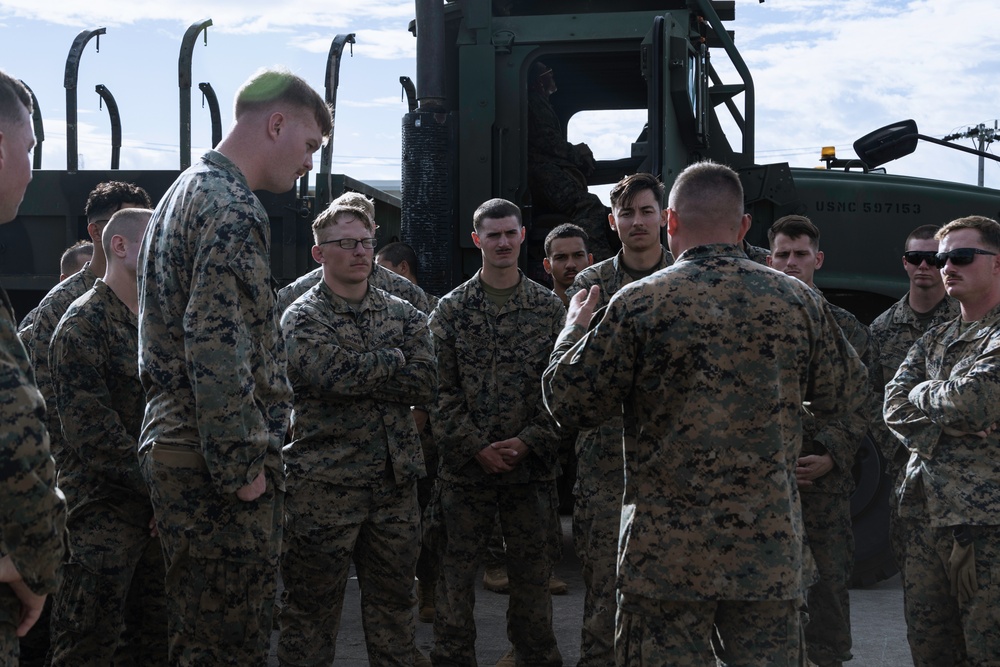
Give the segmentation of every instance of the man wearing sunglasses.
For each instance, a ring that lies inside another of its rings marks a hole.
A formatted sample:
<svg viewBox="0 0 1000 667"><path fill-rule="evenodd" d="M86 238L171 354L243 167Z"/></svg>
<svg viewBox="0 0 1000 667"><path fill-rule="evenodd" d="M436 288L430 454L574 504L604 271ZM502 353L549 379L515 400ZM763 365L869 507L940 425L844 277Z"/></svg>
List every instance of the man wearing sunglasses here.
<svg viewBox="0 0 1000 667"><path fill-rule="evenodd" d="M886 474L892 482L890 501L890 543L897 566L904 581L906 577L903 556L903 541L898 512L898 490L909 452L889 431L885 424L882 413L885 385L892 379L913 343L932 327L959 316L959 303L947 296L936 258L938 243L934 236L940 227L936 225L923 225L912 231L905 241L902 265L909 278L909 290L902 298L874 320L870 330L878 345L879 361L871 371L873 375L873 404L871 433L886 462Z"/></svg>
<svg viewBox="0 0 1000 667"><path fill-rule="evenodd" d="M1000 651L1000 626L997 622L995 605L1000 586L995 574L1000 570L1000 468L997 463L998 435L995 431L1000 415L1000 229L998 222L980 215L953 220L935 234L940 246L935 257L941 269L945 290L960 303L961 316L931 329L913 345L892 381L887 385L884 415L887 426L910 452L899 500L899 514L906 523L904 605L910 646L915 665L995 664Z"/></svg>
<svg viewBox="0 0 1000 667"><path fill-rule="evenodd" d="M867 398L857 410L833 420L820 420L807 413L803 417L803 441L796 476L801 496L803 517L810 546L816 562L819 580L810 587L807 597L809 621L805 630L808 658L819 667L837 667L851 658L852 645L848 586L854 562L854 541L849 500L855 485L851 471L857 451L866 432L871 404ZM819 249L820 231L806 216L788 215L774 222L768 232L771 253L767 260L768 265L800 280L817 292L814 281L815 271L822 266L824 255ZM868 368L874 367L877 356L868 328L842 307L828 305L842 332Z"/></svg>
<svg viewBox="0 0 1000 667"><path fill-rule="evenodd" d="M426 315L406 302L368 284L375 248L375 227L365 208L334 204L312 223L316 242L311 255L322 267L323 279L292 304L281 318L288 354L288 376L294 391L291 442L282 449L287 477L286 529L282 566L285 587L278 658L281 665L328 664L333 661L350 562L353 558L362 592L362 615L370 664L411 664L414 659L413 581L420 543L420 518L416 482L425 473L419 435L409 407L432 401L438 381Z"/></svg>

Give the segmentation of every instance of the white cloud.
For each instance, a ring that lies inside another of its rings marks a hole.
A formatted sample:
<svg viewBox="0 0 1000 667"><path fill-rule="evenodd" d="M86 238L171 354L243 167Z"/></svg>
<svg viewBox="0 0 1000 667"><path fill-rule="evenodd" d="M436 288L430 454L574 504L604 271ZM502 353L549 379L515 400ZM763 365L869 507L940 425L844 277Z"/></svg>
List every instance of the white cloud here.
<svg viewBox="0 0 1000 667"><path fill-rule="evenodd" d="M405 32L405 26L391 26L384 29L364 29L355 31L356 45L346 45L343 56L349 58L351 54L383 60L414 58L416 52L415 39ZM313 53L328 53L334 36L334 33L318 33L314 31L306 34L295 34L289 40L289 46ZM346 34L351 30L341 30L337 34Z"/></svg>

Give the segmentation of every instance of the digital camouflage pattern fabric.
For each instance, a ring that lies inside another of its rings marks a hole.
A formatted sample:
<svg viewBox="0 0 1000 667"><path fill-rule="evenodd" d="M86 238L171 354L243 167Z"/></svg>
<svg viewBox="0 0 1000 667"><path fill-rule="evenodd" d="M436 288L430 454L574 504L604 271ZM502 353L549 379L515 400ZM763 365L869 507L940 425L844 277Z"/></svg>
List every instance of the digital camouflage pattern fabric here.
<svg viewBox="0 0 1000 667"><path fill-rule="evenodd" d="M52 594L58 589L65 550L64 540L66 509L64 496L56 487L54 462L50 454L45 419L45 404L34 382L34 375L27 354L16 333L13 309L5 291L0 286L0 448L3 464L0 468L0 555L9 555L28 587L37 594ZM0 608L0 656L10 660L17 650L16 628L20 620L20 603L7 585L3 585Z"/></svg>
<svg viewBox="0 0 1000 667"><path fill-rule="evenodd" d="M288 374L295 393L291 442L283 449L288 480L287 523L282 565L285 588L280 616L281 636L278 653L281 664L327 664L333 660L350 563L353 557L363 591L362 608L368 653L372 664L407 665L412 661L414 640L413 581L419 547L420 525L415 481L424 474L421 444L409 406L433 401L437 384L436 364L426 316L405 301L371 286L360 304L354 305L337 296L322 280L286 309L281 322L288 348Z"/></svg>
<svg viewBox="0 0 1000 667"><path fill-rule="evenodd" d="M559 534L555 480L561 436L555 423L540 404L540 377L564 317L563 304L552 292L522 275L516 289L500 308L487 296L478 273L442 298L430 318L440 379L438 401L430 417L439 456L439 481L428 514L439 513L441 561L436 597L435 644L431 659L442 665L475 665L475 624L472 614L477 570L498 512L506 545L511 594L508 612L508 635L521 662L534 665L562 665L552 628L552 605L548 584L558 547ZM510 472L488 474L474 456L489 444L518 436L529 447L526 456Z"/></svg>
<svg viewBox="0 0 1000 667"><path fill-rule="evenodd" d="M854 411L833 420L820 420L807 413L803 416L803 439L802 456L829 454L835 463L833 469L813 481L812 485L799 488L807 539L816 564L818 579L809 589L807 597L808 623L804 629L808 656L817 666L835 665L851 659L852 638L851 634L849 584L854 565L854 539L849 498L855 485L852 473L855 458L868 427L871 404L870 385L866 385L862 403ZM877 346L868 329L849 312L835 305L826 303L839 327L867 369L875 369L878 357Z"/></svg>
<svg viewBox="0 0 1000 667"><path fill-rule="evenodd" d="M804 402L818 418L834 418L857 407L864 394L865 368L843 336L821 297L803 284L751 262L737 245L718 244L690 248L668 268L619 290L601 321L588 333L576 326L563 330L542 383L546 405L559 422L591 429L613 411L624 410L625 485L618 573L622 609L628 596L657 600L791 600L803 596L812 579L812 563L803 547L803 527L794 471L801 447L801 407Z"/></svg>
<svg viewBox="0 0 1000 667"><path fill-rule="evenodd" d="M373 262L372 270L368 281L370 286L383 290L406 301L419 311L429 315L435 304L436 299L411 281ZM318 267L278 291L277 300L277 311L282 314L296 300L312 287L322 281L322 267Z"/></svg>
<svg viewBox="0 0 1000 667"><path fill-rule="evenodd" d="M49 369L65 442L58 481L68 500L70 557L64 583L55 597L51 622L53 665L112 664L113 658L143 664L165 664L167 659L165 602L163 587L165 572L159 540L150 536L151 502L138 466L137 449L145 407L145 395L139 380L137 318L100 278L93 287L70 306L54 332L49 349ZM126 601L133 586L141 615L125 619ZM119 649L122 625L126 627Z"/></svg>
<svg viewBox="0 0 1000 667"><path fill-rule="evenodd" d="M905 358L910 348L928 329L956 318L961 314L958 301L946 296L927 314L919 315L909 306L909 292L874 320L871 326L872 336L878 344L879 358L873 370L872 414L870 432L885 461L885 473L891 485L889 500L889 533L891 549L906 590L906 567L905 558L907 534L915 530L924 530L912 524L912 520L902 520L899 515L898 491L903 482L905 467L910 455L909 451L889 430L884 421L883 410L886 384L892 380Z"/></svg>
<svg viewBox="0 0 1000 667"><path fill-rule="evenodd" d="M920 316L908 305L909 292L875 319L869 328L878 346L878 364L873 370L874 377L872 383L874 388L871 433L886 462L888 475L898 483L902 483L902 473L909 458L909 451L888 429L884 421L882 407L884 402L885 386L892 380L905 358L911 346L932 327L954 319L960 315L959 302L947 296L926 316Z"/></svg>
<svg viewBox="0 0 1000 667"><path fill-rule="evenodd" d="M72 303L93 287L97 277L90 269L90 261L81 270L53 287L34 311L34 316L28 328L25 329L27 341L25 345L35 371L37 384L46 402L49 433L52 453L57 463L61 468L63 441L59 416L51 381L51 373L49 367L49 348L52 336L60 320Z"/></svg>
<svg viewBox="0 0 1000 667"><path fill-rule="evenodd" d="M624 487L624 460L622 452L622 419L619 410L597 428L580 431L576 441L577 475L574 487L573 533L575 550L581 561L583 578L586 589L581 630L580 667L604 667L614 661L615 616L617 611L616 592L616 577L621 504ZM600 288L599 308L604 308L618 289L634 281L624 268L624 252L620 251L616 256L586 268L578 274L567 293L570 298L577 292L598 284ZM661 247L663 256L654 270L659 270L671 265L674 259L667 249Z"/></svg>
<svg viewBox="0 0 1000 667"><path fill-rule="evenodd" d="M432 401L437 383L436 367L426 316L403 300L371 287L364 301L355 307L336 295L321 281L288 309L282 317L282 327L288 346L288 375L295 392L291 442L283 450L286 469L291 478L310 478L347 486L377 486L388 465L397 483L412 482L425 474L419 438L409 406Z"/></svg>
<svg viewBox="0 0 1000 667"><path fill-rule="evenodd" d="M148 401L139 448L140 462L155 511L168 570L167 587L171 661L183 664L247 664L263 662L269 639L282 527L284 476L280 452L288 427L292 393L285 374L285 347L279 331L270 282L270 232L267 214L237 167L222 154L211 150L176 180L158 205L148 225L139 260L139 373ZM264 471L268 490L253 502L241 502L234 494Z"/></svg>
<svg viewBox="0 0 1000 667"><path fill-rule="evenodd" d="M1000 633L992 603L999 591L993 572L1000 554L1000 465L988 452L997 446L998 435L994 432L985 437L949 434L945 428L972 435L1000 421L1000 306L976 322L963 322L960 317L932 328L912 346L894 378L886 386L884 415L887 426L910 452L899 500L899 514L906 524L904 599L909 641L915 665L948 664L952 658L974 664L991 664L1000 653ZM948 561L956 544L954 530L964 527L971 540L977 584L967 599L958 596L950 582Z"/></svg>

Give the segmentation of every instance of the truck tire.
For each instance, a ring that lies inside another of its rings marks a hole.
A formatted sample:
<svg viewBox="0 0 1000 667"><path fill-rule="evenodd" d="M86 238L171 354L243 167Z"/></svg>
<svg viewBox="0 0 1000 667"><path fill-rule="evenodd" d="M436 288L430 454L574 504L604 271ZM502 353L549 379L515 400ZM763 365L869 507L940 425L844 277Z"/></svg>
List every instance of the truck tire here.
<svg viewBox="0 0 1000 667"><path fill-rule="evenodd" d="M851 509L855 546L855 560L851 583L852 587L869 586L889 578L898 572L892 552L889 534L889 497L892 481L885 475L883 458L869 435L866 434L855 460L852 472L856 482L856 488L851 498Z"/></svg>

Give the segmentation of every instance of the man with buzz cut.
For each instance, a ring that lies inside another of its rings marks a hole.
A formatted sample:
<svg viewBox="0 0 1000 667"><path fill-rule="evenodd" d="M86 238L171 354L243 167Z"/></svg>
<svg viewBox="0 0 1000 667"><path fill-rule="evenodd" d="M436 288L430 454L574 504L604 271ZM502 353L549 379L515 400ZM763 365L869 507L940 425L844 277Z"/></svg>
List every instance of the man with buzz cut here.
<svg viewBox="0 0 1000 667"><path fill-rule="evenodd" d="M148 209L123 209L112 215L102 234L107 269L90 290L71 304L54 332L49 350L53 388L66 443L58 481L68 500L70 556L62 586L55 597L51 622L51 665L165 664L167 656L163 557L155 527L148 489L140 474L136 451L146 404L138 370L138 349L136 264L144 231L152 212Z"/></svg>
<svg viewBox="0 0 1000 667"><path fill-rule="evenodd" d="M563 664L552 628L552 609L549 579L559 550L556 479L559 438L557 426L541 405L541 375L565 311L559 299L549 290L525 277L518 267L518 257L525 233L519 208L505 199L490 199L474 211L472 240L482 253L483 267L469 280L442 297L430 318L440 378L438 400L430 418L439 453L438 505L443 526L432 657L435 666L476 665L474 604L476 571L498 512L506 547L506 561L510 582L507 634L513 646L515 665L557 666Z"/></svg>
<svg viewBox="0 0 1000 667"><path fill-rule="evenodd" d="M595 428L615 411L623 414L624 490L621 502L615 646L616 665L802 665L805 661L799 612L813 567L805 544L795 474L801 443L803 402L820 418L832 418L859 406L867 373L819 295L809 288L750 260L740 245L750 224L738 175L728 167L707 161L690 165L677 176L670 193L666 224L675 264L621 288L593 323L601 286L576 293L542 382L545 405L562 426Z"/></svg>
<svg viewBox="0 0 1000 667"><path fill-rule="evenodd" d="M996 605L1000 590L1000 471L996 456L1000 442L1000 357L1000 223L980 215L951 220L934 235L939 244L935 258L948 295L960 302L960 316L931 328L915 342L885 391L884 419L888 427L910 453L899 498L899 515L905 523L905 553L904 610L913 664L919 667L947 665L996 665L1000 650L1000 633Z"/></svg>
<svg viewBox="0 0 1000 667"><path fill-rule="evenodd" d="M544 251L543 268L552 280L554 293L563 301L564 305L568 303L566 291L572 284L579 272L593 264L593 256L587 248L588 235L583 229L571 223L566 223L556 227L549 232L544 241Z"/></svg>
<svg viewBox="0 0 1000 667"><path fill-rule="evenodd" d="M294 392L291 441L283 450L288 485L286 538L282 558L284 589L278 657L281 665L330 665L334 657L350 563L354 561L362 593L361 614L371 665L413 665L415 637L413 583L420 542L420 517L416 481L425 474L420 440L409 406L433 401L437 384L435 358L425 315L403 300L368 284L375 246L375 226L364 207L336 203L315 218L313 255L323 269L323 280L297 299L283 314L282 327L288 350L288 373Z"/></svg>
<svg viewBox="0 0 1000 667"><path fill-rule="evenodd" d="M851 659L851 639L849 585L854 563L854 543L850 501L855 485L851 469L868 426L870 402L866 391L863 404L856 410L835 420L818 419L804 412L802 450L795 473L801 494L802 512L809 545L816 562L819 580L810 587L807 596L808 619L805 634L808 658L819 667L837 667ZM819 294L814 282L814 273L823 265L824 253L819 249L820 231L806 216L790 215L774 221L768 232L771 253L767 259L768 265L803 282ZM867 368L874 369L877 358L877 346L872 340L868 328L849 312L832 304L827 304L838 325Z"/></svg>
<svg viewBox="0 0 1000 667"><path fill-rule="evenodd" d="M615 588L624 473L621 444L623 426L620 413L614 413L599 427L581 430L576 440L577 476L574 491L573 529L575 550L581 561L583 578L586 590L581 631L580 666L585 667L602 667L613 663L615 617L617 609ZM580 271L566 293L570 297L595 285L600 287L598 308L604 306L619 289L670 265L674 258L660 242L661 231L666 222L666 213L662 205L664 185L651 174L640 173L624 177L610 192L612 207L609 222L622 241L622 248L617 255Z"/></svg>
<svg viewBox="0 0 1000 667"><path fill-rule="evenodd" d="M145 234L139 261L139 373L148 400L138 452L143 477L149 487L167 568L169 660L172 665L252 665L266 662L276 587L284 508L284 475L280 452L288 430L292 393L285 374L286 357L271 286L269 218L254 190L285 193L313 166L312 158L332 130L331 110L305 80L284 69L263 69L254 74L236 93L233 126L220 144L179 176L156 208Z"/></svg>
<svg viewBox="0 0 1000 667"><path fill-rule="evenodd" d="M66 515L65 498L56 486L56 470L50 451L45 419L45 403L36 385L30 361L16 333L13 308L5 290L0 286L0 459L5 463L0 469L0 663L16 667L19 662L19 641L38 621L47 597L58 589L65 550L64 538ZM14 220L32 176L30 153L35 144L31 118L33 104L30 92L20 81L0 69L0 225Z"/></svg>
<svg viewBox="0 0 1000 667"><path fill-rule="evenodd" d="M871 433L886 462L885 473L890 481L889 538L894 557L906 590L905 551L905 524L899 518L898 491L903 481L909 450L887 429L882 410L886 385L892 380L913 344L932 327L958 317L960 313L959 303L947 294L936 259L938 244L934 234L941 228L937 225L923 225L910 232L905 241L902 266L908 276L909 290L902 298L874 320L870 327L872 335L878 344L879 357L877 366L873 369L873 384Z"/></svg>

